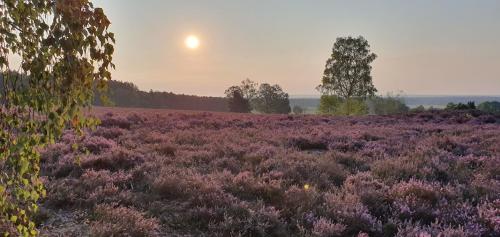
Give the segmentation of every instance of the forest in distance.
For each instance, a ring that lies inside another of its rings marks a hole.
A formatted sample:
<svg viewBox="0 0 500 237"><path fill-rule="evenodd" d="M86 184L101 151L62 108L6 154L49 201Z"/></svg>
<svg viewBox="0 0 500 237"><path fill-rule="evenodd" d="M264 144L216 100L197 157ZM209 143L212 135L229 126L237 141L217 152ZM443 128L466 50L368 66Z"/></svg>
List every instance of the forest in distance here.
<svg viewBox="0 0 500 237"><path fill-rule="evenodd" d="M211 111L218 112L227 112L229 111L227 98L223 97L200 96L192 95L177 94L170 92L149 91L149 92L139 90L137 86L130 82L124 82L113 80L108 83L108 90L106 94L109 99L109 103L104 103L100 98L97 91L92 104L99 106L147 108L186 110ZM466 103L472 101L478 105L484 102L493 101L500 101L500 96L421 96L401 95L397 97L411 109L421 106L428 108L432 107L439 109L445 108L448 103ZM304 113L316 114L320 102L320 98L316 96L290 96L289 100L291 108L298 106L304 110Z"/></svg>
<svg viewBox="0 0 500 237"><path fill-rule="evenodd" d="M107 106L145 108L160 108L167 109L188 110L215 111L224 112L229 111L226 98L218 97L209 97L190 95L175 94L170 92L144 91L139 90L136 85L130 82L124 82L114 80L109 81L107 91L104 93L108 100L103 101L101 98L101 93L95 89L96 96L94 96L93 105L100 106Z"/></svg>

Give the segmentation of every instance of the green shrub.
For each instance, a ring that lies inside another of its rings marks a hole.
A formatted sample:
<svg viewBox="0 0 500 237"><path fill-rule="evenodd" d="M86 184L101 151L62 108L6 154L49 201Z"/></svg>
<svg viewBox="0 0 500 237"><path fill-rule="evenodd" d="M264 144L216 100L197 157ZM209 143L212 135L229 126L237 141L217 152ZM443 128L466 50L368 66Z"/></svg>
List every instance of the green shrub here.
<svg viewBox="0 0 500 237"><path fill-rule="evenodd" d="M377 96L373 97L367 100L367 103L369 107L372 114L383 115L396 114L405 113L409 111L409 107L404 103L403 99L398 96L393 96L389 95L385 97Z"/></svg>
<svg viewBox="0 0 500 237"><path fill-rule="evenodd" d="M364 115L368 113L368 107L363 99L357 98L346 99L342 99L336 96L332 95L323 95L320 100L320 104L318 110L320 114L341 115L345 115L349 116L354 115Z"/></svg>
<svg viewBox="0 0 500 237"><path fill-rule="evenodd" d="M299 115L299 114L303 114L305 111L303 108L297 105L295 105L292 110L294 114Z"/></svg>
<svg viewBox="0 0 500 237"><path fill-rule="evenodd" d="M337 109L341 103L342 103L340 98L336 96L330 95L322 95L320 99L320 102L318 110L320 114L335 114Z"/></svg>
<svg viewBox="0 0 500 237"><path fill-rule="evenodd" d="M424 106L422 105L420 105L414 108L410 109L410 112L418 113L421 112L425 112L426 110Z"/></svg>
<svg viewBox="0 0 500 237"><path fill-rule="evenodd" d="M500 102L496 101L490 101L488 102L484 102L478 105L478 109L484 112L495 114L500 114Z"/></svg>
<svg viewBox="0 0 500 237"><path fill-rule="evenodd" d="M476 106L474 102L472 101L470 101L465 104L463 103L454 104L456 103L448 103L446 107L446 110L471 110L476 109Z"/></svg>

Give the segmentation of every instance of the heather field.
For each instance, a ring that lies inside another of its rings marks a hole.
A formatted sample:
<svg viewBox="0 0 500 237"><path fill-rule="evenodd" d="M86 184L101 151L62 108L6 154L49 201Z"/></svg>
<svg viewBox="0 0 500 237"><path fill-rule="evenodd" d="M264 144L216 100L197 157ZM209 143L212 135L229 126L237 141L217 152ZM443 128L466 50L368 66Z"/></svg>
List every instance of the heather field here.
<svg viewBox="0 0 500 237"><path fill-rule="evenodd" d="M61 140L42 152L42 173L48 194L37 217L42 236L325 236L500 236L500 118L474 111L452 112L440 111L388 116L364 116L358 117L263 115L153 110L95 108L93 112L103 123L82 137L66 132Z"/></svg>

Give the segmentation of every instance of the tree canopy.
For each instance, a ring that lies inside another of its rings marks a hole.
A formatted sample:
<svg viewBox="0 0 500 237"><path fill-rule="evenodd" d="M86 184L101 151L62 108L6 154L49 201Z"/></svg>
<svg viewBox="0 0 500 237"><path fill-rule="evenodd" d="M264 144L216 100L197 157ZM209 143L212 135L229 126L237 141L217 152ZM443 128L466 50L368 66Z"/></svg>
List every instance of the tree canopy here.
<svg viewBox="0 0 500 237"><path fill-rule="evenodd" d="M250 105L250 101L246 98L244 97L244 93L241 87L237 86L232 86L226 90L225 93L228 100L228 104L229 110L230 112L243 113L250 113L252 109Z"/></svg>
<svg viewBox="0 0 500 237"><path fill-rule="evenodd" d="M272 85L265 83L260 85L254 104L255 104L255 108L258 112L265 113L270 113L287 114L291 112L288 94L283 91L279 85Z"/></svg>
<svg viewBox="0 0 500 237"><path fill-rule="evenodd" d="M241 82L241 84L239 87L241 90L243 97L248 100L251 101L256 97L257 93L257 89L258 83L255 82L247 78Z"/></svg>
<svg viewBox="0 0 500 237"><path fill-rule="evenodd" d="M241 82L241 85L236 86L232 86L225 91L226 96L228 100L228 106L231 112L249 113L253 110L262 113L272 113L287 114L291 112L289 97L287 93L285 93L279 85L271 85L267 83L261 84L257 90L257 84L249 79L247 79Z"/></svg>
<svg viewBox="0 0 500 237"><path fill-rule="evenodd" d="M356 38L350 37L339 37L334 44L331 57L327 60L321 85L318 88L323 94L334 95L347 100L353 97L359 97L364 98L371 95L374 95L377 91L372 82L371 70L372 68L370 64L377 58L376 54L370 52L370 47L367 40L360 36Z"/></svg>
<svg viewBox="0 0 500 237"><path fill-rule="evenodd" d="M230 112L246 113L250 113L252 110L252 104L257 95L257 83L248 79L243 80L240 85L236 86L232 86L228 88L225 92L227 100L228 106Z"/></svg>
<svg viewBox="0 0 500 237"><path fill-rule="evenodd" d="M339 37L334 44L332 51L331 57L327 60L321 84L317 88L323 94L319 110L321 113L350 115L368 113L363 100L370 96L374 96L377 91L372 82L371 70L372 68L370 64L377 58L376 54L371 53L368 41L361 36L356 38L350 37Z"/></svg>
<svg viewBox="0 0 500 237"><path fill-rule="evenodd" d="M0 110L0 230L8 235L31 236L38 234L32 219L38 208L36 204L40 197L46 194L39 176L40 166L39 149L59 136L65 128L69 126L81 131L83 127L94 125L96 120L88 119L83 115L82 108L90 105L93 94L93 85L103 90L111 76L110 69L114 67L112 60L114 36L108 29L110 22L101 8L95 8L89 0L2 0L0 4L0 69L1 73ZM14 57L21 59L19 65L9 62Z"/></svg>

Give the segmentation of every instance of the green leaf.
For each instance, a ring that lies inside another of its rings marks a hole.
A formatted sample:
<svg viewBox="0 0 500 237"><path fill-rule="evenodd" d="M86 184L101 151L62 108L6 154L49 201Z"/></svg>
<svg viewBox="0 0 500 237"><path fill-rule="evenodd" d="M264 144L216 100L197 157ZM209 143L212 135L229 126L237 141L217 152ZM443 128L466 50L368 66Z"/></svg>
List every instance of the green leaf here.
<svg viewBox="0 0 500 237"><path fill-rule="evenodd" d="M28 170L30 164L29 163L26 158L19 160L20 164L20 167L19 171L20 175L21 175L25 174Z"/></svg>

